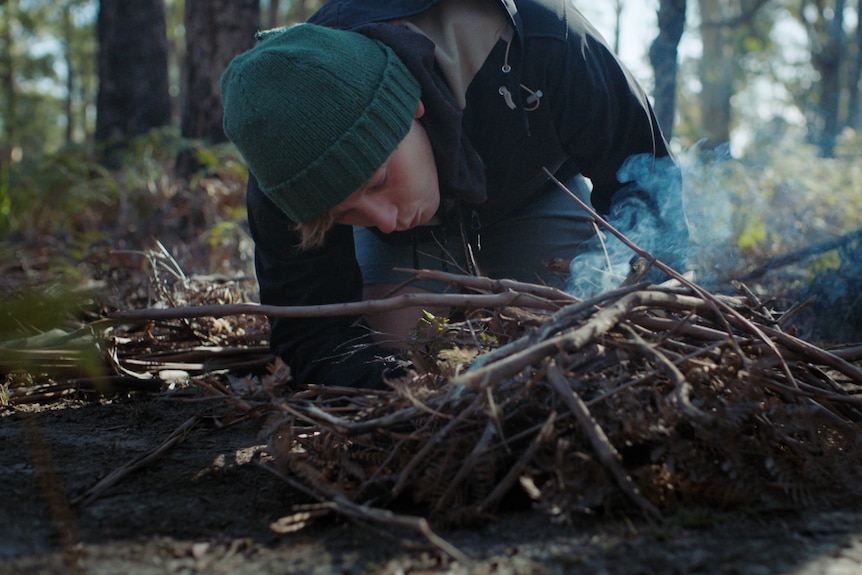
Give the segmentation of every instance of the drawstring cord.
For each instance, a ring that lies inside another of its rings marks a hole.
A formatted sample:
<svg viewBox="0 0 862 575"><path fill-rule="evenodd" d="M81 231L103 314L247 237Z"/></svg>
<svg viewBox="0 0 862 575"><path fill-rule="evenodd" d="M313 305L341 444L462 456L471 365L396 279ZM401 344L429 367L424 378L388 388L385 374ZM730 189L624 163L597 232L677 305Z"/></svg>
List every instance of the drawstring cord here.
<svg viewBox="0 0 862 575"><path fill-rule="evenodd" d="M534 111L539 107L543 94L541 90L534 91L523 84L519 84L520 88L529 94L525 101L526 105L524 108L527 111ZM511 72L512 68L509 62L509 56L512 43L512 37L510 32L502 36L506 42L506 49L504 55L504 61L501 70L503 74L507 74ZM499 87L498 93L503 97L506 104L511 110L516 110L516 105L512 93L505 85Z"/></svg>
<svg viewBox="0 0 862 575"><path fill-rule="evenodd" d="M508 74L512 69L508 62L510 50L512 42L512 35L508 29L502 37L506 40L506 50L504 56L504 61L503 65L501 69L504 74Z"/></svg>

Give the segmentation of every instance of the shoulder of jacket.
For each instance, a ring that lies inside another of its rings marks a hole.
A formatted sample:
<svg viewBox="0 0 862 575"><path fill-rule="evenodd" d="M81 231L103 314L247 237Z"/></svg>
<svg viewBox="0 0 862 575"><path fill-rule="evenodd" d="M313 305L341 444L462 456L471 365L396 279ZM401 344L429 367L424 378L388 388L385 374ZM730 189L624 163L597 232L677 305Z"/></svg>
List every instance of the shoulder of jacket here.
<svg viewBox="0 0 862 575"><path fill-rule="evenodd" d="M567 41L575 37L601 37L595 29L574 5L570 0L503 0L510 12L515 11L514 21L516 29L519 35L525 38L532 38L541 37Z"/></svg>
<svg viewBox="0 0 862 575"><path fill-rule="evenodd" d="M308 19L309 23L332 27L351 27L366 24L409 17L426 11L438 4L441 0L378 0L374 1L364 0L330 0Z"/></svg>
<svg viewBox="0 0 862 575"><path fill-rule="evenodd" d="M567 17L566 5L570 3L565 0L512 0L516 16L515 21L516 32L525 37L531 37L540 36L566 39Z"/></svg>

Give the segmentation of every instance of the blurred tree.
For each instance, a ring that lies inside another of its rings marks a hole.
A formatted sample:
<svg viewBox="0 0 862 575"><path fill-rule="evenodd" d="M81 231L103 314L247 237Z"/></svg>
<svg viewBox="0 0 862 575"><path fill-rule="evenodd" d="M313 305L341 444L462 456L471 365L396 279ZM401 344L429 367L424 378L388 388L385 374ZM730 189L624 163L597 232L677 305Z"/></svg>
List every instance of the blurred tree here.
<svg viewBox="0 0 862 575"><path fill-rule="evenodd" d="M304 22L317 10L323 5L327 3L328 0L294 0L289 3L289 9L287 17L287 21L290 23L295 23Z"/></svg>
<svg viewBox="0 0 862 575"><path fill-rule="evenodd" d="M651 45L649 52L650 62L654 72L655 81L654 94L654 106L658 121L667 139L672 138L675 109L678 63L678 46L684 30L686 17L686 0L661 0L658 12L659 33Z"/></svg>
<svg viewBox="0 0 862 575"><path fill-rule="evenodd" d="M53 3L48 0L6 0L0 7L0 165L7 165L27 157L40 154L47 145L57 146L61 141L63 132L57 117L62 113L62 104L58 93L45 90L44 85L53 86L57 80L54 54L45 47L53 30L49 16L54 12ZM37 44L42 44L38 49L33 47Z"/></svg>
<svg viewBox="0 0 862 575"><path fill-rule="evenodd" d="M614 29L613 51L618 54L620 53L620 46L622 23L622 14L624 6L624 0L615 0L614 11L615 22Z"/></svg>
<svg viewBox="0 0 862 575"><path fill-rule="evenodd" d="M122 0L101 0L97 23L99 82L97 102L96 141L106 146L106 158L110 159L117 146L123 146L128 139L145 133L153 128L169 125L171 117L168 76L165 10L163 0L139 0L133 3Z"/></svg>
<svg viewBox="0 0 862 575"><path fill-rule="evenodd" d="M862 82L862 0L857 0L856 9L856 30L853 47L847 82L848 90L848 114L847 125L856 130L862 130L862 104L860 104L860 82Z"/></svg>
<svg viewBox="0 0 862 575"><path fill-rule="evenodd" d="M166 29L167 33L168 53L169 90L171 99L172 117L172 125L179 125L181 105L181 93L182 77L184 73L185 45L184 0L165 0Z"/></svg>
<svg viewBox="0 0 862 575"><path fill-rule="evenodd" d="M222 126L223 113L219 93L219 79L230 61L237 54L251 48L255 40L255 34L260 28L260 0L185 0L185 23L186 39L185 66L181 96L181 135L186 138L205 140L213 144L226 141Z"/></svg>
<svg viewBox="0 0 862 575"><path fill-rule="evenodd" d="M57 27L62 30L62 51L66 72L65 84L66 90L64 107L65 123L65 145L81 142L89 144L93 128L89 112L95 104L95 96L97 88L95 57L97 50L94 23L87 15L87 11L92 5L92 0L65 0L58 15L59 22Z"/></svg>
<svg viewBox="0 0 862 575"><path fill-rule="evenodd" d="M729 141L730 137L731 105L730 99L733 93L735 71L734 50L727 37L727 32L721 23L724 19L724 11L721 3L715 0L699 0L700 11L702 19L700 28L703 50L700 66L701 94L700 100L701 104L702 129L706 139L703 147L710 149Z"/></svg>
<svg viewBox="0 0 862 575"><path fill-rule="evenodd" d="M16 140L17 122L15 121L17 114L17 85L15 76L17 63L15 57L15 45L13 35L13 23L17 16L17 0L5 0L3 7L2 30L0 34L0 72L4 93L2 131L0 135L0 166L7 166L13 159L13 147Z"/></svg>
<svg viewBox="0 0 862 575"><path fill-rule="evenodd" d="M703 48L699 72L701 87L700 99L702 131L704 138L703 147L708 150L729 142L732 123L732 112L731 99L745 76L743 65L745 55L755 46L761 46L768 42L768 31L759 27L757 17L768 0L698 0L701 17L700 29Z"/></svg>
<svg viewBox="0 0 862 575"><path fill-rule="evenodd" d="M802 0L795 14L804 25L808 35L812 63L819 76L819 93L813 95L814 106L812 115L809 119L809 137L818 147L822 157L834 157L836 140L842 127L840 104L842 91L842 73L845 62L849 61L847 37L844 28L845 0Z"/></svg>
<svg viewBox="0 0 862 575"><path fill-rule="evenodd" d="M75 92L75 76L70 58L72 43L72 32L73 26L71 14L67 6L63 11L63 24L62 28L64 40L64 50L66 58L67 72L66 84L67 94L65 105L66 121L65 140L67 144L71 143L73 139L74 129L75 125L73 113L73 96Z"/></svg>
<svg viewBox="0 0 862 575"><path fill-rule="evenodd" d="M269 0L269 4L267 12L267 24L266 28L275 28L279 26L280 20L279 16L280 4L279 0Z"/></svg>

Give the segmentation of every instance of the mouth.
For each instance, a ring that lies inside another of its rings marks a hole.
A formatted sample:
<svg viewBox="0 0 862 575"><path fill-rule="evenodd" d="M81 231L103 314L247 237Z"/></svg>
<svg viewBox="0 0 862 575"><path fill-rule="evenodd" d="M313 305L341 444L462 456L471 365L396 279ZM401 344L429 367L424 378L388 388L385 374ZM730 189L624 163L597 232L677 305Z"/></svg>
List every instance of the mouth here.
<svg viewBox="0 0 862 575"><path fill-rule="evenodd" d="M410 230L420 225L421 219L421 211L417 211L414 215L411 221L404 227L402 231Z"/></svg>

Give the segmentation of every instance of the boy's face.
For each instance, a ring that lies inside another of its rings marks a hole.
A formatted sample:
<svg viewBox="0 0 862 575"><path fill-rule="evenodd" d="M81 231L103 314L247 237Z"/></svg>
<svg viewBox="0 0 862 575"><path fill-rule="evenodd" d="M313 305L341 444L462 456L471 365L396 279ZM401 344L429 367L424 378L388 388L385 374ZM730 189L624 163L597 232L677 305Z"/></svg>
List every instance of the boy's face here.
<svg viewBox="0 0 862 575"><path fill-rule="evenodd" d="M436 166L431 146L426 132L416 119L422 116L424 109L421 100L409 132L378 170L359 189L333 208L331 212L335 223L366 227L376 227L383 233L408 230L429 221L435 214L439 206L440 198Z"/></svg>

